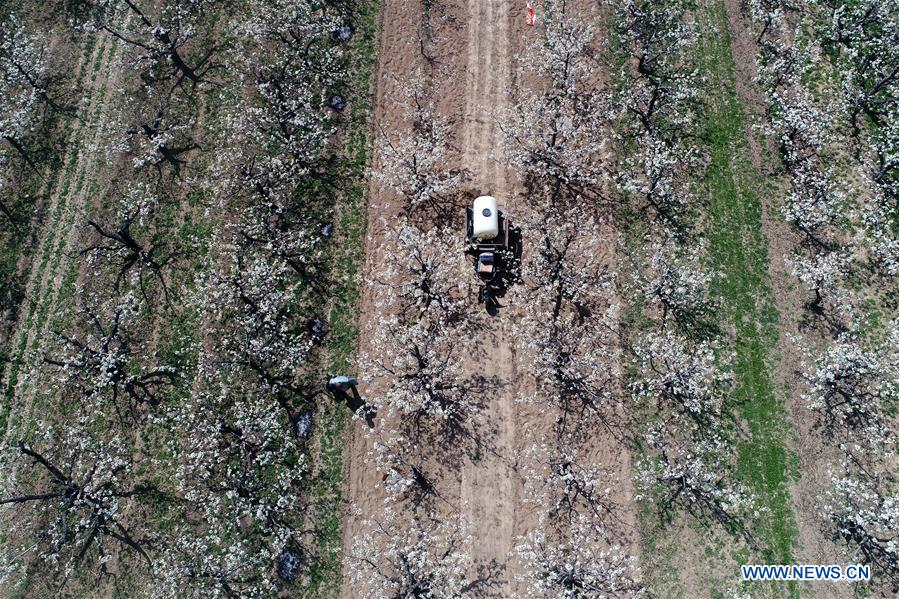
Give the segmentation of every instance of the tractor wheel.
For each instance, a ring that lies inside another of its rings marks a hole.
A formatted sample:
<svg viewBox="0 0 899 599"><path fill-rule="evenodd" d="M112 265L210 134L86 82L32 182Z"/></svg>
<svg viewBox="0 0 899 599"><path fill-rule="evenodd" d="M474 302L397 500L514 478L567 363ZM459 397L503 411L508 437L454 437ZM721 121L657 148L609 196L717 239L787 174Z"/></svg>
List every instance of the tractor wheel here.
<svg viewBox="0 0 899 599"><path fill-rule="evenodd" d="M479 290L479 295L478 299L480 303L484 304L486 310L491 316L495 316L498 312L499 304L498 300L494 293L494 290L487 286L482 286Z"/></svg>

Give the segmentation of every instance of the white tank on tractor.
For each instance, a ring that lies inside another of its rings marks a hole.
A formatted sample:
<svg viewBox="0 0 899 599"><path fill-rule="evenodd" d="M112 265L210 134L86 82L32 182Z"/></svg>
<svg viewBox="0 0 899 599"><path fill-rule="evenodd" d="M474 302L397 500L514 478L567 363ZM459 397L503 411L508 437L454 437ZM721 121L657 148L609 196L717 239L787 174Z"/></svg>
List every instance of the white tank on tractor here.
<svg viewBox="0 0 899 599"><path fill-rule="evenodd" d="M481 196L474 199L472 219L472 238L484 241L495 239L499 233L499 217L496 198L490 196Z"/></svg>

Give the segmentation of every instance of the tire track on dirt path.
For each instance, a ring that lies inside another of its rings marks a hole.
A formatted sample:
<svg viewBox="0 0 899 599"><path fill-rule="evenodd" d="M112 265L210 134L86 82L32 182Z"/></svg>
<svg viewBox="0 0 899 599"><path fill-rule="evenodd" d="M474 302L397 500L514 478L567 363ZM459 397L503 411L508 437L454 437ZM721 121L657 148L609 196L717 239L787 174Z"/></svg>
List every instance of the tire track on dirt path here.
<svg viewBox="0 0 899 599"><path fill-rule="evenodd" d="M472 365L472 373L497 378L503 385L473 426L482 434L492 433L492 437L485 440L491 451L485 452L480 461L466 464L461 474L460 496L461 506L473 528L474 541L472 549L475 567L493 563L505 565L514 543L516 507L520 484L512 466L515 458L518 427L516 358L510 328L513 324L507 310L502 310L487 333L484 350L488 359ZM467 140L464 150L464 166L471 170L475 194L495 195L501 206L513 220L515 191L510 187L506 166L498 157L505 142L493 115L507 105L511 66L509 60L511 3L507 1L468 0L468 17L469 39L476 38L479 42L468 47L466 75L468 79L463 138ZM508 570L502 593L508 595Z"/></svg>
<svg viewBox="0 0 899 599"><path fill-rule="evenodd" d="M504 136L496 121L496 112L509 104L513 49L522 31L513 25L520 12L511 0L459 0L451 8L452 17L441 41L441 64L448 66L450 75L438 101L439 111L457 126L452 135L460 144L453 161L471 172L466 203L479 193L495 195L514 221L517 195L516 180L503 156ZM512 328L517 318L513 307L488 320L484 336L484 360L472 355L463 367L465 372L499 380L501 384L491 391L489 402L471 425L482 443L479 459L465 460L443 472L441 492L455 509L462 509L473 534L472 555L475 569L493 563L504 568L517 533L521 482L515 469L519 440L518 370ZM382 9L372 131L391 130L400 121L396 105L404 81L423 67L417 44L408 41L418 29L421 16L399 0L385 0ZM348 515L343 526L344 556L350 553L354 538L364 530L363 519L381 516L384 494L380 474L369 460L374 440L362 425L356 424L347 454L346 501L360 513ZM397 214L403 206L370 182L368 197L368 230L364 271L366 280L376 280L388 261L381 223L385 215ZM372 351L370 329L383 316L376 307L371 289L364 290L360 306L360 356ZM493 590L501 596L511 595L510 572L493 577ZM385 385L385 381L361 381L361 395L377 396ZM353 566L347 562L341 597L359 597L361 592L350 585L347 574ZM372 153L370 168L377 171L380 159L376 151ZM473 294L470 301L472 312L484 310Z"/></svg>

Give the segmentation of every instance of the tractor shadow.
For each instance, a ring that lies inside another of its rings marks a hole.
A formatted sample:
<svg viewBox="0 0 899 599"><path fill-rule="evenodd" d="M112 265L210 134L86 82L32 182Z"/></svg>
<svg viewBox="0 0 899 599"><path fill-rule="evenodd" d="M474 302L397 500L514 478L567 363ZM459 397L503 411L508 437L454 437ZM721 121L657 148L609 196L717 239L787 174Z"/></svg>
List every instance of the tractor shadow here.
<svg viewBox="0 0 899 599"><path fill-rule="evenodd" d="M497 279L479 288L478 301L484 304L488 314L494 317L499 314L500 309L504 308L500 301L506 294L510 287L521 282L522 235L520 228L510 224L509 229L509 239L508 248L497 252L499 260L499 275Z"/></svg>

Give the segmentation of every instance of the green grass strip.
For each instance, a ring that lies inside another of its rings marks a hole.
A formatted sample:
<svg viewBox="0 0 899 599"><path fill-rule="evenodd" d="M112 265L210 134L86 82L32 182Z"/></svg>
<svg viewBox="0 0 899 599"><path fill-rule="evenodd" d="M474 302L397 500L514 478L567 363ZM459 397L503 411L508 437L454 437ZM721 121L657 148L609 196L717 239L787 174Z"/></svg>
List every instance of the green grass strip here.
<svg viewBox="0 0 899 599"><path fill-rule="evenodd" d="M353 106L352 122L348 129L346 162L352 183L343 199L337 227L339 242L334 258L335 299L329 316L328 369L334 373L346 371L358 347L357 306L361 290L359 272L362 262L367 220L365 193L368 122L371 111L370 85L376 61L376 43L380 1L370 0L359 4L356 23L357 30L353 51L357 66L352 85L359 96L351 99ZM317 544L319 558L309 571L310 583L305 596L319 598L340 596L342 576L342 537L344 473L345 469L344 449L348 444L350 432L350 418L345 406L327 402L319 423L317 466L313 492L316 500Z"/></svg>
<svg viewBox="0 0 899 599"><path fill-rule="evenodd" d="M737 95L734 78L735 68L724 4L720 0L707 4L705 11L714 31L706 32L700 45L701 64L708 82L708 103L703 138L709 150L710 163L702 183L709 199L709 221L706 230L713 269L721 273L714 290L722 300L721 325L733 327L735 355L733 367L739 416L748 424L751 436L738 446L738 475L768 512L753 532L761 545L764 558L773 562L790 563L796 536L796 526L788 489L791 455L786 444L792 432L782 400L775 395L771 374L776 364L776 346L778 339L778 315L767 279L768 269L767 241L762 233L762 208L758 192L765 189L764 177L753 168L747 137L747 122ZM799 593L792 584L788 594L795 596Z"/></svg>

